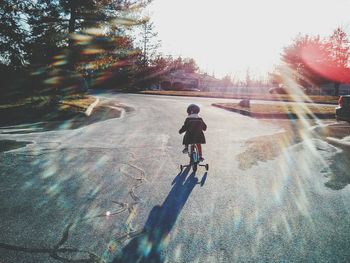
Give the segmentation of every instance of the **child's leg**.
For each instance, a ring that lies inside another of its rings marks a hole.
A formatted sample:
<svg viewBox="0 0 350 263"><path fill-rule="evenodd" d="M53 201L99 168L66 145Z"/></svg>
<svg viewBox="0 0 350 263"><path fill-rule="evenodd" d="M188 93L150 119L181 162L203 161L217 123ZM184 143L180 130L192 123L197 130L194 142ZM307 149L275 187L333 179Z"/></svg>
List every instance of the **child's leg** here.
<svg viewBox="0 0 350 263"><path fill-rule="evenodd" d="M191 155L194 151L194 145L192 143L191 148Z"/></svg>
<svg viewBox="0 0 350 263"><path fill-rule="evenodd" d="M184 153L188 153L188 144L183 145L185 146L185 147L182 152Z"/></svg>
<svg viewBox="0 0 350 263"><path fill-rule="evenodd" d="M201 144L196 144L198 151L199 157L202 157L202 149Z"/></svg>

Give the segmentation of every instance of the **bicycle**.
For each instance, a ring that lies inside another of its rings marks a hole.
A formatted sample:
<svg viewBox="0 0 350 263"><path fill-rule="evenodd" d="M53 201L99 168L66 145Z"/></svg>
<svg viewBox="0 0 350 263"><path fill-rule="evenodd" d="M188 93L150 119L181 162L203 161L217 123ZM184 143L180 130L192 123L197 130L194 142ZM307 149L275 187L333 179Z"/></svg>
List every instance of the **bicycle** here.
<svg viewBox="0 0 350 263"><path fill-rule="evenodd" d="M182 171L184 167L192 167L193 172L196 172L198 167L198 166L205 167L206 171L210 170L209 169L209 164L200 164L199 160L199 156L198 151L196 144L191 144L190 147L191 150L188 153L188 155L190 159L190 163L187 165L180 165L180 170Z"/></svg>

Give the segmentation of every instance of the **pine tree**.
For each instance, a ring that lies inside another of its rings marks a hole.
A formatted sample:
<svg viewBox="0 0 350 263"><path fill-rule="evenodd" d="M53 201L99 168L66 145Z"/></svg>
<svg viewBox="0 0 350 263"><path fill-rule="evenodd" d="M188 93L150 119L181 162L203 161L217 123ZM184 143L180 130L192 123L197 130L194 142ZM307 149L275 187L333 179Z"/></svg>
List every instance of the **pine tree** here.
<svg viewBox="0 0 350 263"><path fill-rule="evenodd" d="M29 35L29 29L23 26L26 22L27 18L25 14L31 5L31 1L27 0L0 0L0 18L1 22L0 33L0 63L10 66L11 68L18 69L22 68L25 64L25 57L27 53L26 46L27 39Z"/></svg>
<svg viewBox="0 0 350 263"><path fill-rule="evenodd" d="M145 66L149 65L151 59L156 57L157 51L160 45L160 43L156 38L158 34L158 33L155 32L154 24L148 19L147 19L142 22L141 29L141 34L142 40L141 38L142 54L142 64Z"/></svg>
<svg viewBox="0 0 350 263"><path fill-rule="evenodd" d="M32 66L45 66L51 63L54 56L60 53L67 44L65 27L66 19L62 19L62 8L57 1L43 0L38 0L31 10L28 11L28 24L31 29L31 36L29 40L29 48L28 60Z"/></svg>

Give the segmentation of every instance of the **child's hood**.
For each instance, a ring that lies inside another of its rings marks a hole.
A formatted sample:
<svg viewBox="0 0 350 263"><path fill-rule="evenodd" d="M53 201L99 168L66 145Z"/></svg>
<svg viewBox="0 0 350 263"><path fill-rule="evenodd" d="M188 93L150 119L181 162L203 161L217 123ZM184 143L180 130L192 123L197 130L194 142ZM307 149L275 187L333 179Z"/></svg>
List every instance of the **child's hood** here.
<svg viewBox="0 0 350 263"><path fill-rule="evenodd" d="M197 114L192 114L188 115L187 119L188 118L202 118Z"/></svg>

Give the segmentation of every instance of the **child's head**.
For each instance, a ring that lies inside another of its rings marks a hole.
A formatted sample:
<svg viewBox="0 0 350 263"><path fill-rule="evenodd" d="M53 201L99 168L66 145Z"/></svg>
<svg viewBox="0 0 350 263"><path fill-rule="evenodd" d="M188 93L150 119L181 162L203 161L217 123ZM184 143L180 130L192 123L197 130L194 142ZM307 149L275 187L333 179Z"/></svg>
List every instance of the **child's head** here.
<svg viewBox="0 0 350 263"><path fill-rule="evenodd" d="M188 115L194 114L198 114L200 112L200 108L198 105L194 104L191 104L187 107L187 111Z"/></svg>

